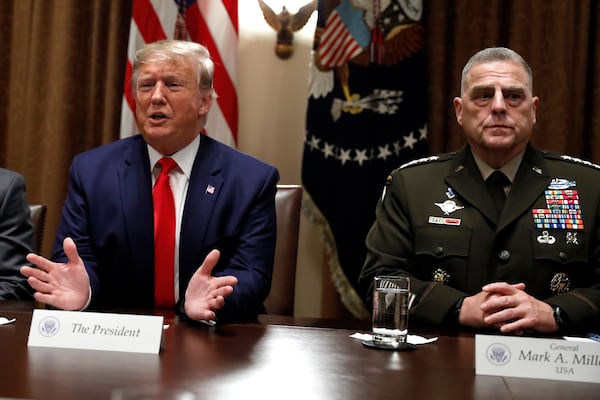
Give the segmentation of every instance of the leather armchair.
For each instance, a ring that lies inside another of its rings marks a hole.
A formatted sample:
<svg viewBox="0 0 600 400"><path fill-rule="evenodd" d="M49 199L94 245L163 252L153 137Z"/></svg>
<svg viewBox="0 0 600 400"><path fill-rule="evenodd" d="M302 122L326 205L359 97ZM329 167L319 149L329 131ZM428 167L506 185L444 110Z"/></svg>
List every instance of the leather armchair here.
<svg viewBox="0 0 600 400"><path fill-rule="evenodd" d="M272 283L270 292L264 304L268 314L287 315L292 316L294 312L294 297L298 247L300 216L302 193L302 185L278 185L276 197L277 237Z"/></svg>
<svg viewBox="0 0 600 400"><path fill-rule="evenodd" d="M30 206L31 218L33 227L34 237L34 246L33 251L40 254L42 246L44 233L46 218L46 213L47 209L46 205L42 204L34 204Z"/></svg>

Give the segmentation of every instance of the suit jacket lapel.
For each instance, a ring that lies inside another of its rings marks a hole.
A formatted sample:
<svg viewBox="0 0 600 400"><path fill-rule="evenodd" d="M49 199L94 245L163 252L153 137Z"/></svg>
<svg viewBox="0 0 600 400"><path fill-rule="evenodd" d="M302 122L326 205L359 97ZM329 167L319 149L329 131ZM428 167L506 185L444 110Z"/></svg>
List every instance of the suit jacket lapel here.
<svg viewBox="0 0 600 400"><path fill-rule="evenodd" d="M148 274L148 268L153 268L154 260L153 215L151 174L146 144L139 135L139 140L134 140L127 149L121 167L118 172L121 207L122 207L126 233L130 245L133 267L141 283L151 288L153 284L153 274Z"/></svg>
<svg viewBox="0 0 600 400"><path fill-rule="evenodd" d="M528 146L512 186L499 222L498 230L502 229L525 212L529 212L533 205L540 195L549 185L551 178L548 174L546 161L530 146Z"/></svg>
<svg viewBox="0 0 600 400"><path fill-rule="evenodd" d="M192 170L182 219L180 241L180 284L188 281L190 276L200 266L199 262L204 261L198 257L198 253L204 250L199 244L206 243L206 237L210 224L211 216L215 208L223 183L221 163L211 140L203 136ZM181 286L181 291L185 288Z"/></svg>
<svg viewBox="0 0 600 400"><path fill-rule="evenodd" d="M458 194L479 211L492 221L496 221L496 210L493 202L486 189L480 173L467 145L458 154L454 166L445 180L454 190Z"/></svg>

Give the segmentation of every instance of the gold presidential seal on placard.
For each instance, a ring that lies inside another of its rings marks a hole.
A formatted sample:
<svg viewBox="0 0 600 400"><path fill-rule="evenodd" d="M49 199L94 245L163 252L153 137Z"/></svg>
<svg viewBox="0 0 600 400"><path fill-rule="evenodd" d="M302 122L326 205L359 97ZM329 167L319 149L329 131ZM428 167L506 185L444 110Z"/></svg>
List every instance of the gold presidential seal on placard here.
<svg viewBox="0 0 600 400"><path fill-rule="evenodd" d="M550 287L551 291L555 294L564 294L570 292L570 279L566 273L561 272L555 274L552 279L550 283Z"/></svg>

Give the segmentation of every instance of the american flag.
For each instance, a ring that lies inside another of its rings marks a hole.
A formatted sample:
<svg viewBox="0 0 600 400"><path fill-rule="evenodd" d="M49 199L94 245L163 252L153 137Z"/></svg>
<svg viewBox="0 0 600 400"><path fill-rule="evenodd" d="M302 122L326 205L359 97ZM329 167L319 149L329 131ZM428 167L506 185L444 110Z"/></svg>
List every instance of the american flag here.
<svg viewBox="0 0 600 400"><path fill-rule="evenodd" d="M197 42L207 47L215 64L214 86L218 96L211 108L205 128L207 134L233 147L236 147L238 124L237 83L238 32L238 0L134 0L129 38L125 82L121 116L121 137L130 136L138 132L135 122L134 112L135 106L130 85L132 70L132 62L136 51L147 43L164 39L179 39Z"/></svg>
<svg viewBox="0 0 600 400"><path fill-rule="evenodd" d="M342 0L339 6L334 9L327 19L320 42L319 49L321 60L321 64L326 67L333 67L341 65L347 61L361 53L365 47L369 45L371 38L371 32L365 23L364 23L361 10L355 8L346 0Z"/></svg>

